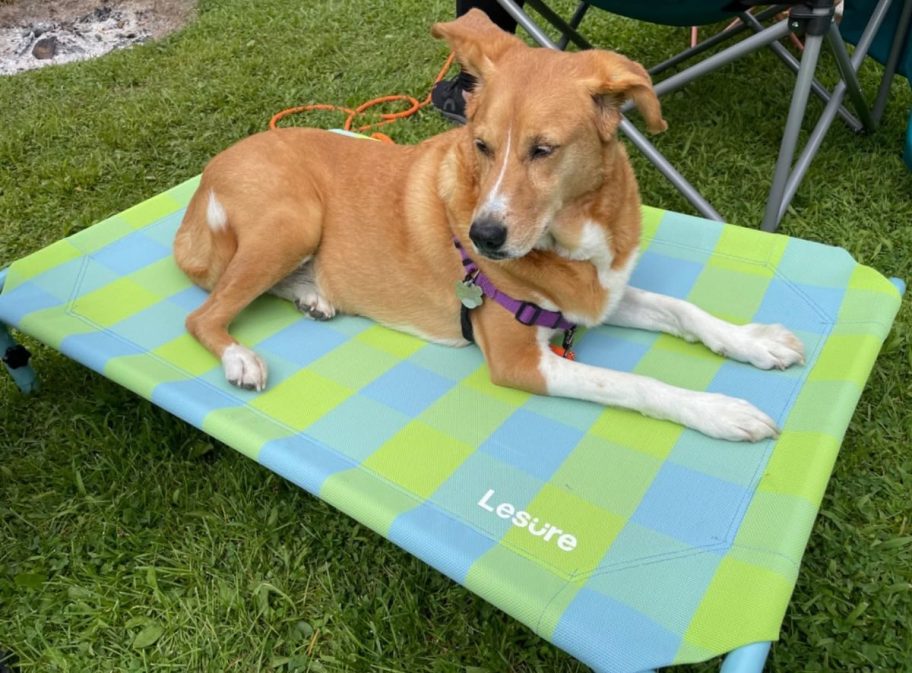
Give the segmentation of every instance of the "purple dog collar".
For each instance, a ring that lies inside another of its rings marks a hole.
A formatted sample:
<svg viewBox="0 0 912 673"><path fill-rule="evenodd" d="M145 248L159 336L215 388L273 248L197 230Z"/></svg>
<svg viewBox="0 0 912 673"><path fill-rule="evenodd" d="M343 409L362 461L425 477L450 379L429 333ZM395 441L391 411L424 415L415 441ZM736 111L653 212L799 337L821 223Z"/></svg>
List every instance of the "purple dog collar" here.
<svg viewBox="0 0 912 673"><path fill-rule="evenodd" d="M470 282L477 286L485 296L491 299L513 314L517 321L524 325L531 326L538 326L562 330L568 333L570 340L577 325L569 321L558 311L547 310L532 302L518 300L500 291L468 255L459 240L453 237L454 245L459 250L466 273L465 282Z"/></svg>

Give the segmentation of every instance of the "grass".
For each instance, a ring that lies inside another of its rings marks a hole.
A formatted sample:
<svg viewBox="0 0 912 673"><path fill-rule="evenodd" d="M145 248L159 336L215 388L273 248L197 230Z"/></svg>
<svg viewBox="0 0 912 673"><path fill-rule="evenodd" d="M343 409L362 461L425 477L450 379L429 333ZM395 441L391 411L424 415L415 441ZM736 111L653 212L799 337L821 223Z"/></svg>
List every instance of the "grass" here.
<svg viewBox="0 0 912 673"><path fill-rule="evenodd" d="M18 653L24 671L361 671L421 673L576 672L586 669L509 618L352 521L206 436L48 349L29 341L45 392L25 400L0 376L0 644ZM371 3L352 0L205 0L196 22L174 36L102 59L0 79L0 266L191 177L219 149L264 127L272 112L292 105L317 101L352 105L385 92L423 93L447 52L428 36L428 25L453 14L450 0ZM808 549L801 575L768 671L901 671L912 661L912 497L912 410L912 317L907 299L853 420ZM656 142L734 223L754 225L759 222L792 79L770 55L762 54L665 99L670 130ZM837 244L888 275L907 276L912 264L912 177L898 156L912 98L905 80L894 83L892 102L880 133L860 138L835 124L781 228L786 233ZM686 42L686 30L640 26L601 14L586 21L594 39L646 62L655 62ZM646 203L687 212L689 207L640 157L634 157ZM388 129L398 142L415 142L447 127L430 109ZM880 69L869 63L862 72L867 91L875 89ZM306 122L336 127L339 118L319 112ZM716 670L714 663L679 669L688 673Z"/></svg>

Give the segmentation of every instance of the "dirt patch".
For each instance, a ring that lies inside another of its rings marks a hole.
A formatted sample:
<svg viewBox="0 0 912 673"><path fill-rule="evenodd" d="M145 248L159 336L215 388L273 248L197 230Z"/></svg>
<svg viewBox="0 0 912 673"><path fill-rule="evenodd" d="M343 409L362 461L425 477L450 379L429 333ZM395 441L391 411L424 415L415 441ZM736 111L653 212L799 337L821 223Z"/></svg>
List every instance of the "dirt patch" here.
<svg viewBox="0 0 912 673"><path fill-rule="evenodd" d="M161 37L179 28L192 18L197 0L58 0L51 2L44 0L0 0L0 75L7 75L42 66L96 57L115 49Z"/></svg>

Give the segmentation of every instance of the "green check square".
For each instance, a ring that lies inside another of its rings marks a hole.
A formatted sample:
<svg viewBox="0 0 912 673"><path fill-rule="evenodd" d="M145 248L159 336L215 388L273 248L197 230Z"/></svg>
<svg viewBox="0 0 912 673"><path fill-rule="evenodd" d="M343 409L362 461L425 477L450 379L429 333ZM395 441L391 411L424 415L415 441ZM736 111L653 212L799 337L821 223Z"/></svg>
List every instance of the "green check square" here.
<svg viewBox="0 0 912 673"><path fill-rule="evenodd" d="M420 414L419 419L431 427L469 445L477 446L482 443L515 411L515 407L500 400L477 391L467 386L457 385L451 389Z"/></svg>
<svg viewBox="0 0 912 673"><path fill-rule="evenodd" d="M550 637L564 612L583 583L583 579L569 581L538 563L503 545L495 545L470 567L464 583L466 587L526 624L536 625L535 632L546 638ZM535 587L533 592L528 587Z"/></svg>
<svg viewBox="0 0 912 673"><path fill-rule="evenodd" d="M355 468L341 471L331 475L323 482L320 492L320 498L340 508L352 502L368 500L371 504L371 508L357 517L360 522L381 535L388 536L390 528L396 519L417 506L419 502L414 496L390 485L387 481L380 479L373 473L359 466Z"/></svg>
<svg viewBox="0 0 912 673"><path fill-rule="evenodd" d="M107 285L76 299L72 306L72 311L97 325L104 327L109 327L122 320L138 313L161 300L159 296L146 289L128 277L122 277Z"/></svg>
<svg viewBox="0 0 912 673"><path fill-rule="evenodd" d="M826 434L841 442L842 438L862 391L861 387L857 384L845 381L809 380L804 383L784 424L784 430L804 432L814 432Z"/></svg>
<svg viewBox="0 0 912 673"><path fill-rule="evenodd" d="M134 354L112 358L104 366L104 376L123 385L146 399L150 399L154 389L158 384L187 379L187 374L168 362L149 353Z"/></svg>
<svg viewBox="0 0 912 673"><path fill-rule="evenodd" d="M132 231L131 225L123 219L121 215L117 214L102 221L75 234L68 239L82 254L88 255L114 242Z"/></svg>
<svg viewBox="0 0 912 673"><path fill-rule="evenodd" d="M24 282L30 279L80 256L81 252L71 244L67 238L56 242L45 248L13 263L5 280L3 289L8 292Z"/></svg>
<svg viewBox="0 0 912 673"><path fill-rule="evenodd" d="M592 435L662 460L666 458L683 432L683 426L673 422L649 418L633 411L615 408L606 408L589 430Z"/></svg>
<svg viewBox="0 0 912 673"><path fill-rule="evenodd" d="M445 481L474 450L472 446L457 440L419 421L413 421L378 449L363 463L364 467L394 483L410 493L426 499Z"/></svg>
<svg viewBox="0 0 912 673"><path fill-rule="evenodd" d="M806 500L768 492L758 492L754 496L737 532L733 546L743 549L753 562L781 575L790 581L797 579L798 567L818 509Z"/></svg>
<svg viewBox="0 0 912 673"><path fill-rule="evenodd" d="M654 347L640 358L633 370L638 374L651 377L675 386L696 390L705 390L709 385L724 362L724 359L714 354L701 344L688 343L681 339L663 335L658 338Z"/></svg>
<svg viewBox="0 0 912 673"><path fill-rule="evenodd" d="M641 206L641 222L642 232L641 249L646 249L656 234L666 211L657 208L646 206Z"/></svg>
<svg viewBox="0 0 912 673"><path fill-rule="evenodd" d="M503 538L502 543L560 574L569 578L591 571L596 567L626 522L625 518L601 508L571 492L546 483L535 497L523 508L532 518L527 526L512 526Z"/></svg>
<svg viewBox="0 0 912 673"><path fill-rule="evenodd" d="M129 276L134 282L163 298L172 296L192 286L191 282L177 266L173 258L169 256L142 268Z"/></svg>
<svg viewBox="0 0 912 673"><path fill-rule="evenodd" d="M359 390L388 370L399 362L398 358L352 338L309 365L308 369L352 390Z"/></svg>
<svg viewBox="0 0 912 673"><path fill-rule="evenodd" d="M551 478L552 483L560 484L584 500L625 519L633 514L662 464L660 460L643 452L618 445L593 435L585 435Z"/></svg>
<svg viewBox="0 0 912 673"><path fill-rule="evenodd" d="M780 624L779 620L773 621L769 616L770 609L786 606L793 587L791 580L775 572L729 557L724 557L703 598L685 635L685 640L695 646L722 652L747 642L752 642L772 624ZM767 640L776 640L779 631L774 627L772 631L765 634Z"/></svg>
<svg viewBox="0 0 912 673"><path fill-rule="evenodd" d="M731 225L726 225L722 230L710 260L711 265L747 273L755 273L765 276L769 275L782 257L790 240L787 236L762 232L750 228Z"/></svg>
<svg viewBox="0 0 912 673"><path fill-rule="evenodd" d="M519 409L530 397L532 394L515 389L497 385L491 382L489 367L485 364L477 369L464 379L462 383L467 386L477 391Z"/></svg>
<svg viewBox="0 0 912 673"><path fill-rule="evenodd" d="M299 320L307 320L294 307L291 303L274 296L261 296L243 311L232 323L230 327L231 334L239 341L245 344L254 345L266 339ZM302 344L302 348L306 348L306 344Z"/></svg>
<svg viewBox="0 0 912 673"><path fill-rule="evenodd" d="M809 381L850 381L862 388L867 380L873 362L880 350L882 339L878 336L867 334L843 335L831 334L825 342L809 375Z"/></svg>
<svg viewBox="0 0 912 673"><path fill-rule="evenodd" d="M170 189L165 193L173 199L176 203L186 205L198 187L200 182L201 176L197 175Z"/></svg>
<svg viewBox="0 0 912 673"><path fill-rule="evenodd" d="M378 325L373 326L359 333L355 338L360 341L400 359L406 358L427 345L426 341L412 335Z"/></svg>
<svg viewBox="0 0 912 673"><path fill-rule="evenodd" d="M154 222L181 209L185 205L175 200L168 192L164 192L142 202L120 213L120 217L133 229L138 229Z"/></svg>
<svg viewBox="0 0 912 673"><path fill-rule="evenodd" d="M202 428L207 434L231 446L250 458L256 460L263 445L273 440L289 437L294 434L294 430L278 422L270 416L250 406L231 406L213 410L204 417Z"/></svg>
<svg viewBox="0 0 912 673"><path fill-rule="evenodd" d="M763 301L771 276L763 274L750 274L709 265L701 272L687 298L699 307L717 317L730 322L741 323L748 323L759 309Z"/></svg>
<svg viewBox="0 0 912 673"><path fill-rule="evenodd" d="M352 394L351 390L340 385L336 382L307 369L297 372L276 385L259 394L250 402L250 406L263 412L289 427L296 430L302 430L333 409Z"/></svg>
<svg viewBox="0 0 912 673"><path fill-rule="evenodd" d="M57 305L46 309L30 312L21 319L18 326L19 329L41 341L52 348L59 350L62 341L69 336L88 333L97 331L94 325L67 311L66 305Z"/></svg>
<svg viewBox="0 0 912 673"><path fill-rule="evenodd" d="M815 506L820 504L840 447L840 441L835 437L817 432L804 432L784 430L778 439L758 487L758 492L766 492L803 498Z"/></svg>
<svg viewBox="0 0 912 673"><path fill-rule="evenodd" d="M167 362L173 367L193 377L199 376L209 370L219 365L218 359L213 355L194 338L189 333L185 333L154 349L152 353Z"/></svg>

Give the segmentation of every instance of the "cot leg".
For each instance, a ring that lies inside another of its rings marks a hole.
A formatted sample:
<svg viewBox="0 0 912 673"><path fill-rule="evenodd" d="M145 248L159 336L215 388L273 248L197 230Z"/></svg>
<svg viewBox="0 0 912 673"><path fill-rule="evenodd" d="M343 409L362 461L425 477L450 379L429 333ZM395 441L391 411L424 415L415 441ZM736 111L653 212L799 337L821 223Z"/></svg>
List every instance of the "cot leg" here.
<svg viewBox="0 0 912 673"><path fill-rule="evenodd" d="M0 322L0 359L21 392L28 394L36 391L38 386L36 375L28 363L30 356L29 352L22 346L13 340L6 325ZM0 273L0 291L3 286L7 272L4 268Z"/></svg>
<svg viewBox="0 0 912 673"><path fill-rule="evenodd" d="M746 645L730 652L725 658L721 668L720 673L762 673L770 648L771 642L760 642Z"/></svg>

